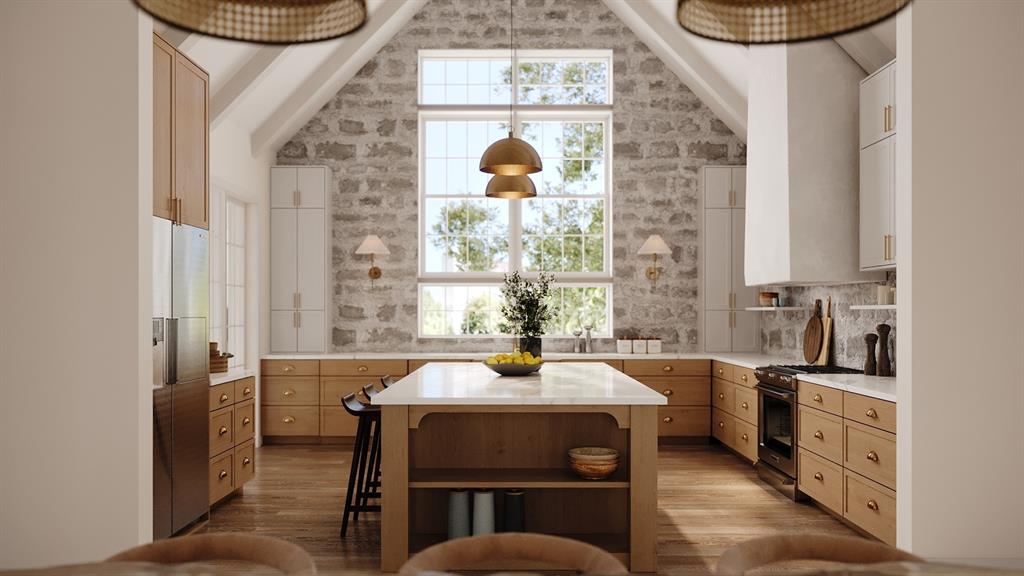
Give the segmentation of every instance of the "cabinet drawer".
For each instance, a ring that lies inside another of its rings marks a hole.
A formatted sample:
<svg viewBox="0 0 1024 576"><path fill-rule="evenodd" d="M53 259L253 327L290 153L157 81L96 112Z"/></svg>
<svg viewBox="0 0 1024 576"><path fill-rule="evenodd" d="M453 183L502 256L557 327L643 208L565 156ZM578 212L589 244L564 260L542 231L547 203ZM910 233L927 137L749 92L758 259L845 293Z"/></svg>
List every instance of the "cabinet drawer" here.
<svg viewBox="0 0 1024 576"><path fill-rule="evenodd" d="M358 418L351 415L339 406L324 406L320 408L320 436L329 437L354 437L356 433Z"/></svg>
<svg viewBox="0 0 1024 576"><path fill-rule="evenodd" d="M233 456L233 483L235 488L240 488L243 484L252 479L255 475L255 458L254 441L249 441L235 448Z"/></svg>
<svg viewBox="0 0 1024 576"><path fill-rule="evenodd" d="M699 376L665 377L661 376L641 376L636 379L642 383L666 396L669 405L692 406L709 406L711 394L710 378Z"/></svg>
<svg viewBox="0 0 1024 576"><path fill-rule="evenodd" d="M735 395L734 391L735 385L731 382L718 378L713 378L712 393L712 405L718 409L727 412L732 413L735 401Z"/></svg>
<svg viewBox="0 0 1024 576"><path fill-rule="evenodd" d="M756 426L758 423L758 401L757 392L753 389L741 385L734 386L734 415L747 422Z"/></svg>
<svg viewBox="0 0 1024 576"><path fill-rule="evenodd" d="M845 473L845 494L843 516L855 524L886 543L895 546L896 534L896 492L860 476L848 470Z"/></svg>
<svg viewBox="0 0 1024 576"><path fill-rule="evenodd" d="M723 379L729 381L733 381L735 368L733 365L722 362L716 360L712 362L712 377Z"/></svg>
<svg viewBox="0 0 1024 576"><path fill-rule="evenodd" d="M255 377L249 377L234 381L234 398L236 402L241 402L247 400L254 399L255 393Z"/></svg>
<svg viewBox="0 0 1024 576"><path fill-rule="evenodd" d="M233 433L234 419L234 409L230 406L210 413L209 420L209 456L212 457L225 451L231 449L234 445Z"/></svg>
<svg viewBox="0 0 1024 576"><path fill-rule="evenodd" d="M891 432L896 434L896 404L891 402L881 400L853 393L844 392L844 417L865 424Z"/></svg>
<svg viewBox="0 0 1024 576"><path fill-rule="evenodd" d="M234 444L240 444L254 438L255 423L254 420L255 406L254 401L250 401L237 404L233 407L234 416L233 420L234 424Z"/></svg>
<svg viewBox="0 0 1024 576"><path fill-rule="evenodd" d="M712 414L712 435L720 441L730 447L734 446L735 436L735 418L731 415L719 409L713 409Z"/></svg>
<svg viewBox="0 0 1024 576"><path fill-rule="evenodd" d="M264 435L271 436L317 436L319 432L319 408L315 406L263 406L262 411L262 430Z"/></svg>
<svg viewBox="0 0 1024 576"><path fill-rule="evenodd" d="M798 446L811 451L820 456L837 463L842 462L843 458L843 421L840 417L800 405L798 409Z"/></svg>
<svg viewBox="0 0 1024 576"><path fill-rule="evenodd" d="M370 376L378 378L385 375L402 376L407 373L407 362L403 360L326 360L321 362L321 376Z"/></svg>
<svg viewBox="0 0 1024 576"><path fill-rule="evenodd" d="M380 389L379 379L367 376L350 376L348 377L321 377L321 390L320 405L326 407L340 407L343 396L352 393L357 393L367 384L374 383L376 388ZM364 399L360 393L359 395L360 399Z"/></svg>
<svg viewBox="0 0 1024 576"><path fill-rule="evenodd" d="M209 410L213 411L224 407L229 406L235 402L235 396L233 383L225 383L209 388Z"/></svg>
<svg viewBox="0 0 1024 576"><path fill-rule="evenodd" d="M798 380L798 403L831 413L838 416L843 416L843 391Z"/></svg>
<svg viewBox="0 0 1024 576"><path fill-rule="evenodd" d="M710 421L710 412L707 407L674 407L658 406L658 413L659 417L658 432L659 436L686 437L709 437Z"/></svg>
<svg viewBox="0 0 1024 576"><path fill-rule="evenodd" d="M891 489L896 489L896 437L892 434L848 420L845 423L845 457L843 461L844 467L852 470Z"/></svg>
<svg viewBox="0 0 1024 576"><path fill-rule="evenodd" d="M736 366L734 369L734 382L742 386L752 388L758 383L753 369Z"/></svg>
<svg viewBox="0 0 1024 576"><path fill-rule="evenodd" d="M707 360L623 360L623 371L627 374L633 376L661 376L670 375L693 376L706 376L711 374L711 362Z"/></svg>
<svg viewBox="0 0 1024 576"><path fill-rule="evenodd" d="M233 452L228 452L221 457L210 460L209 473L209 502L211 505L220 500L231 493L234 489L233 478Z"/></svg>
<svg viewBox="0 0 1024 576"><path fill-rule="evenodd" d="M803 448L799 448L798 465L798 485L800 490L824 506L841 515L843 508L843 492L844 472L842 467Z"/></svg>
<svg viewBox="0 0 1024 576"><path fill-rule="evenodd" d="M313 375L306 377L262 377L262 392L261 405L319 405L319 379Z"/></svg>
<svg viewBox="0 0 1024 576"><path fill-rule="evenodd" d="M263 360L261 363L261 376L318 376L320 372L320 360Z"/></svg>
<svg viewBox="0 0 1024 576"><path fill-rule="evenodd" d="M737 418L734 421L734 437L733 448L747 459L753 463L758 460L758 432L756 426Z"/></svg>

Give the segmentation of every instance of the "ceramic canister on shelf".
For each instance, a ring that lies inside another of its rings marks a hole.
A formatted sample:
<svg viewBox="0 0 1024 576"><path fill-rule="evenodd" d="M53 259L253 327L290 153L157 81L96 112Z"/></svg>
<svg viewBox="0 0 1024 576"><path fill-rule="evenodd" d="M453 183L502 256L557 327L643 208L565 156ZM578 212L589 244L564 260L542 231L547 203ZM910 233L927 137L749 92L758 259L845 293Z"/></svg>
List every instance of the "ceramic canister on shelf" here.
<svg viewBox="0 0 1024 576"><path fill-rule="evenodd" d="M525 498L523 490L506 490L504 493L504 509L503 532L521 532L525 531L525 513L524 500Z"/></svg>
<svg viewBox="0 0 1024 576"><path fill-rule="evenodd" d="M618 339L616 343L616 347L617 353L622 354L632 354L632 341L625 339Z"/></svg>
<svg viewBox="0 0 1024 576"><path fill-rule="evenodd" d="M647 342L647 352L650 354L658 354L662 353L662 342L660 338L656 339L649 339Z"/></svg>
<svg viewBox="0 0 1024 576"><path fill-rule="evenodd" d="M647 339L636 339L632 341L632 354L647 354Z"/></svg>
<svg viewBox="0 0 1024 576"><path fill-rule="evenodd" d="M448 511L448 539L454 539L469 536L471 532L470 517L469 492L465 490L457 490L450 490L449 496Z"/></svg>
<svg viewBox="0 0 1024 576"><path fill-rule="evenodd" d="M472 535L492 534L495 530L495 520L494 497L493 491L487 490L473 492Z"/></svg>

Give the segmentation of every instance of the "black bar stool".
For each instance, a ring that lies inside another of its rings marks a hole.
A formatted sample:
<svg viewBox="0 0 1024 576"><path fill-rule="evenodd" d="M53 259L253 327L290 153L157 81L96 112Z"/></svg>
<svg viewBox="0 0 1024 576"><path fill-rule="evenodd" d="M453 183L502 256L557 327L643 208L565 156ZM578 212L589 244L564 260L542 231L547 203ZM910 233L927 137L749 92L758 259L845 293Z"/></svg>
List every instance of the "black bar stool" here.
<svg viewBox="0 0 1024 576"><path fill-rule="evenodd" d="M373 436L371 444L369 459L369 464L366 470L362 504L366 505L369 498L380 498L380 473L381 459L380 420L378 419L376 423L376 432ZM372 383L364 386L362 390L363 395L372 402L372 400L379 392ZM378 411L380 407L374 406Z"/></svg>
<svg viewBox="0 0 1024 576"><path fill-rule="evenodd" d="M390 375L385 375L380 378L381 386L386 389L391 385L397 382L396 378Z"/></svg>
<svg viewBox="0 0 1024 576"><path fill-rule="evenodd" d="M374 470L380 465L371 461L379 458L375 454L371 454L373 446L379 446L380 416L379 407L361 403L354 394L348 394L342 398L341 403L345 410L351 415L358 418L357 430L353 450L340 535L343 539L346 535L350 513L353 521L357 521L359 512L380 511L380 505L368 505L369 497L380 498L379 490L372 490L368 483L371 475L376 475L379 487L379 473ZM378 448L375 452L380 453Z"/></svg>

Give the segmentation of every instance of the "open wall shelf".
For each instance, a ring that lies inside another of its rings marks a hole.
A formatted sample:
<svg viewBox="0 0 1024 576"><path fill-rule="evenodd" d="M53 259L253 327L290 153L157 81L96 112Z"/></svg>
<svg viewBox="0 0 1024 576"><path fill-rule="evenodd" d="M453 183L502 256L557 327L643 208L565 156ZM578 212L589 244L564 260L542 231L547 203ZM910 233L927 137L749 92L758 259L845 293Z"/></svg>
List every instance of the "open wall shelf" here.
<svg viewBox="0 0 1024 576"><path fill-rule="evenodd" d="M849 310L881 310L896 311L896 307L895 303L890 305L851 305Z"/></svg>

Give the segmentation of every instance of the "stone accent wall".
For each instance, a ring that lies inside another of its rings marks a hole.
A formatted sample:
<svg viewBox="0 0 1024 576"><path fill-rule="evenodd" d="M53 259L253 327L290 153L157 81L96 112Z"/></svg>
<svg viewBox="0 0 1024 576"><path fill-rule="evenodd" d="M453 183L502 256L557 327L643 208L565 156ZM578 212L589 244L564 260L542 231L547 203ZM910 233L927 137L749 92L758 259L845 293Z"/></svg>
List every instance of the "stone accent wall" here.
<svg viewBox="0 0 1024 576"><path fill-rule="evenodd" d="M474 351L508 347L508 340L417 339L418 183L417 50L422 49L505 49L508 41L508 2L503 0L432 0L304 127L278 153L279 164L325 164L332 169L334 183L331 192L333 302L331 350L338 352L367 351ZM696 351L698 339L699 169L704 164L745 164L745 146L602 2L595 0L516 0L516 32L520 49L610 49L614 50L613 188L614 331L637 331L662 337L666 351ZM635 253L651 233L660 233L674 250L655 291L644 275L645 261ZM379 234L392 252L379 262L385 275L372 288L366 276L367 261L353 252L366 234ZM569 350L569 340L545 342L548 350ZM597 342L598 351L614 350L613 340Z"/></svg>
<svg viewBox="0 0 1024 576"><path fill-rule="evenodd" d="M833 364L863 370L866 355L865 333L876 332L875 327L883 322L892 326L889 341L889 349L895 371L896 312L884 310L850 310L851 305L877 304L877 283L832 286L792 287L765 289L779 292L787 305L812 306L815 299L821 299L824 307L827 297L832 296L833 334ZM803 352L803 334L809 316L807 312L769 312L762 315L762 349L764 353L791 359L795 363L804 363ZM886 284L896 287L896 272L889 272Z"/></svg>

